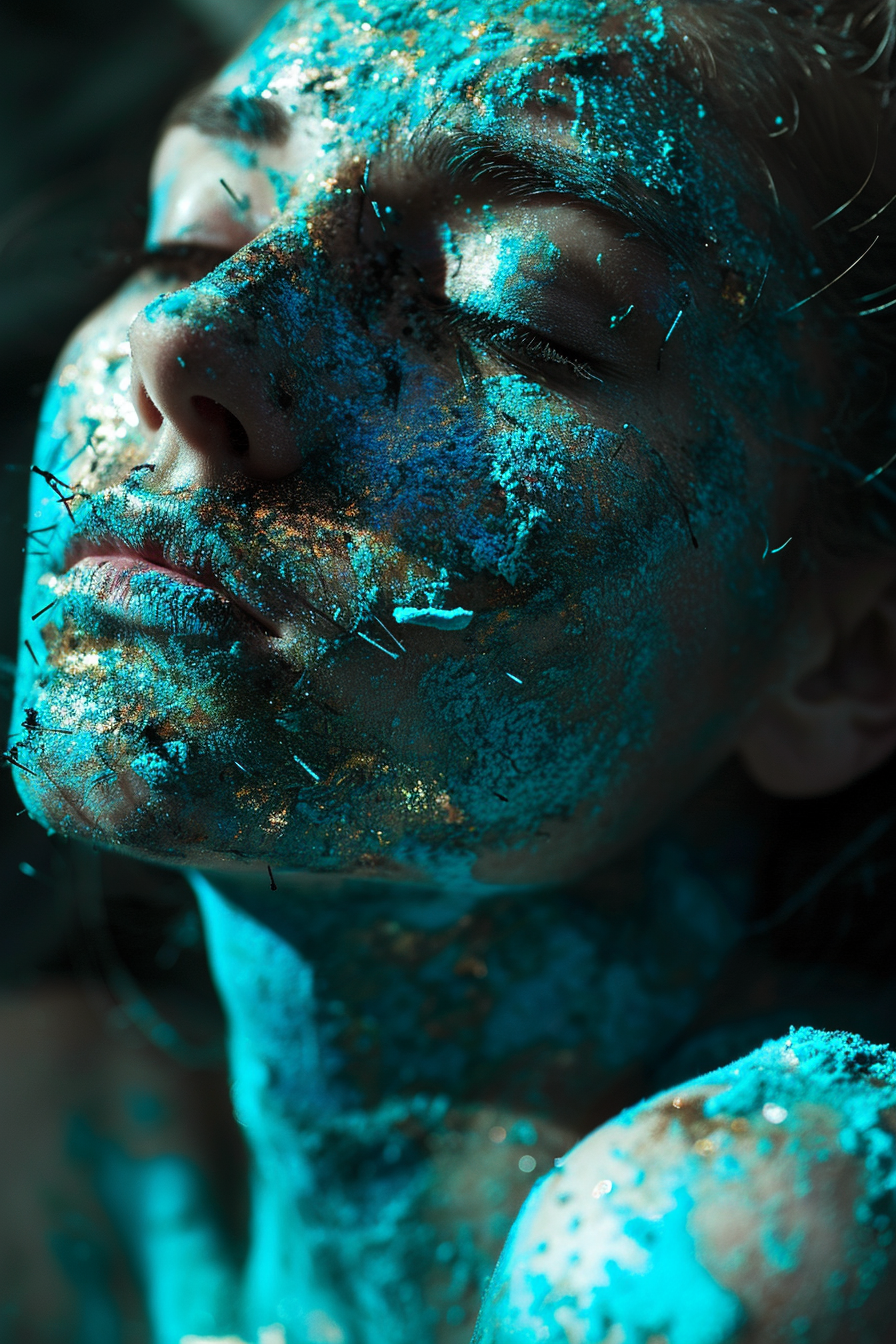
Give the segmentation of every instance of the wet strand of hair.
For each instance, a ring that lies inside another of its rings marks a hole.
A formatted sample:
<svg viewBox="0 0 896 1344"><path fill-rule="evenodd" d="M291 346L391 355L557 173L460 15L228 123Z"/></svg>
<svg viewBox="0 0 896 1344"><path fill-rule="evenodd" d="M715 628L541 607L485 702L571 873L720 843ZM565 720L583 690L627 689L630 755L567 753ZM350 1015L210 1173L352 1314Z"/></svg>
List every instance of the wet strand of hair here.
<svg viewBox="0 0 896 1344"><path fill-rule="evenodd" d="M863 252L838 275L834 278L809 295L784 309L781 316L790 314L812 300L818 297L840 281L864 259L880 239L880 235L877 235Z"/></svg>
<svg viewBox="0 0 896 1344"><path fill-rule="evenodd" d="M842 213L859 198L871 181L878 161L880 134L880 128L878 124L875 128L876 137L875 142L875 148L871 166L862 184L848 199L822 219L812 226L813 232L831 221Z"/></svg>

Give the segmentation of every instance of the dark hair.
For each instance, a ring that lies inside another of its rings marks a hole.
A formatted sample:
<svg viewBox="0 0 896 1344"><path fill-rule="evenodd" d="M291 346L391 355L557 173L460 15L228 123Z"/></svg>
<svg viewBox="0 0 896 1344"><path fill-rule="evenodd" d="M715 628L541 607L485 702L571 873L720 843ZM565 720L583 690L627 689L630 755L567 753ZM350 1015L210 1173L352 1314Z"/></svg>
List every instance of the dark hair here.
<svg viewBox="0 0 896 1344"><path fill-rule="evenodd" d="M678 75L710 104L759 160L783 209L797 213L808 239L807 273L816 276L806 292L808 314L822 306L829 316L840 380L834 391L822 440L801 447L811 461L815 486L811 508L826 521L821 533L838 546L870 546L896 543L896 473L885 466L896 450L896 398L893 385L896 354L896 68L896 0L832 0L828 3L788 0L773 5L761 0L683 0L666 19L676 39Z"/></svg>
<svg viewBox="0 0 896 1344"><path fill-rule="evenodd" d="M896 0L775 0L682 0L666 18L677 43L678 73L757 156L780 195L782 210L792 209L803 222L809 261L818 276L807 289L807 314L822 305L833 338L840 378L832 393L824 436L804 448L814 481L807 508L815 513L814 533L840 549L890 547L896 540L896 451ZM886 1000L886 1019L896 1016L886 985L896 951L896 902L891 896L896 865L896 758L835 796L768 803L769 844L752 931L773 960L796 966L838 967L841 974L860 976L863 998Z"/></svg>

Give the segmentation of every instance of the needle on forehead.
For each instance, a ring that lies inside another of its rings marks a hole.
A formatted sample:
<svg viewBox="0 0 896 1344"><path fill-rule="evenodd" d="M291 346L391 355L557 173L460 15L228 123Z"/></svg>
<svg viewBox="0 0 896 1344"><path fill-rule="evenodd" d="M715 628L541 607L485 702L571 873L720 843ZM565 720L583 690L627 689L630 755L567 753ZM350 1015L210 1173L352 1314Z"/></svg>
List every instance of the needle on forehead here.
<svg viewBox="0 0 896 1344"><path fill-rule="evenodd" d="M389 636L402 652L406 652L406 648L392 633L380 619L374 614L374 618L384 631Z"/></svg>
<svg viewBox="0 0 896 1344"><path fill-rule="evenodd" d="M358 637L379 650L391 658L397 659L399 655L392 652L362 632L358 630L356 633Z"/></svg>
<svg viewBox="0 0 896 1344"><path fill-rule="evenodd" d="M685 290L681 300L681 306L677 313L660 346L657 358L657 371L660 371L663 351L675 331L691 300L690 292Z"/></svg>

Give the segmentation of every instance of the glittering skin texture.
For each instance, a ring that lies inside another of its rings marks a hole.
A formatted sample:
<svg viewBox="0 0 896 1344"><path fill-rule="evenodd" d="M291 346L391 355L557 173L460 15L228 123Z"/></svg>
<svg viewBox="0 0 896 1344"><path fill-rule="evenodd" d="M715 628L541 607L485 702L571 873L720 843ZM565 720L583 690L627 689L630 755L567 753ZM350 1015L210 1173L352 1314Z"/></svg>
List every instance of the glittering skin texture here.
<svg viewBox="0 0 896 1344"><path fill-rule="evenodd" d="M508 1344L525 1341L628 1341L659 1337L673 1344L721 1344L732 1339L885 1341L892 1333L892 1294L880 1294L893 1238L893 1108L896 1101L896 1056L853 1036L801 1029L725 1067L630 1110L582 1142L535 1188L518 1220L492 1284L475 1337L476 1344ZM777 1277L783 1306L777 1324L757 1334L750 1327L762 1284ZM855 1218L842 1217L841 1202L851 1204Z"/></svg>
<svg viewBox="0 0 896 1344"><path fill-rule="evenodd" d="M14 767L25 804L48 828L192 870L213 970L229 1020L234 1106L252 1155L251 1207L246 1262L220 1240L211 1198L188 1163L139 1164L109 1135L90 1139L98 1189L138 1267L154 1344L193 1334L292 1344L465 1344L504 1239L530 1187L591 1127L634 1095L691 1020L737 937L757 853L738 812L681 816L732 751L741 725L777 668L801 546L780 550L802 500L802 466L780 462L772 432L807 438L824 412L824 366L805 357L815 318L785 314L810 285L795 226L738 142L675 72L672 16L642 4L453 6L347 3L286 6L218 78L172 118L156 160L147 264L71 339L46 398L36 454L14 730ZM701 1185L714 1128L700 1088L685 1091L692 1141L672 1100L669 1146L651 1127L664 1099L617 1121L655 1166L595 1268L570 1223L538 1230L554 1192L611 1130L598 1130L535 1194L507 1247L480 1330L489 1344L723 1344L750 1310L750 1283L694 1247L719 1189L766 1190L764 1142ZM784 1274L800 1257L796 1239L769 1231ZM618 1207L592 1200L601 1172L569 1192L590 1210ZM849 1203L852 1162L841 1203L817 1216L826 1236ZM793 1130L797 1168L817 1131Z"/></svg>
<svg viewBox="0 0 896 1344"><path fill-rule="evenodd" d="M160 255L83 327L63 355L42 416L33 498L22 626L37 654L21 656L16 715L20 786L31 811L54 829L173 861L460 881L550 880L586 869L670 808L723 758L772 656L785 608L778 560L762 561L767 536L785 535L788 506L766 428L802 426L816 394L792 375L790 326L769 317L790 294L773 268L755 321L742 321L769 263L776 229L765 184L753 185L734 141L667 70L661 10L594 11L590 29L532 8L455 22L437 9L400 5L371 20L362 6L299 14L287 6L166 140L159 157L149 243ZM408 621L407 610L469 612L471 619Z"/></svg>

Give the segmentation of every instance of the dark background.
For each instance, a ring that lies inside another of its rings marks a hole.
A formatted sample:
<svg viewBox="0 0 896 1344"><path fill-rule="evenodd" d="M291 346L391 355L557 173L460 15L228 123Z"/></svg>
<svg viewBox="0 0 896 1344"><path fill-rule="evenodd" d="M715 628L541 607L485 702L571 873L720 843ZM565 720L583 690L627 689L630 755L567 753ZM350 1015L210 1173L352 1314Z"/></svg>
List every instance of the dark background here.
<svg viewBox="0 0 896 1344"><path fill-rule="evenodd" d="M0 0L0 53L4 74L0 89L0 585L0 717L9 715L23 549L29 460L41 395L56 355L71 329L120 282L128 268L128 255L140 248L146 212L145 182L158 126L171 102L211 73L272 7L269 0L49 0ZM0 770L0 986L52 970L71 970L72 948L78 941L73 848L48 839L21 809L7 768ZM124 941L145 945L161 970L195 939L182 881L158 871L145 879L115 866L104 882L118 889Z"/></svg>

